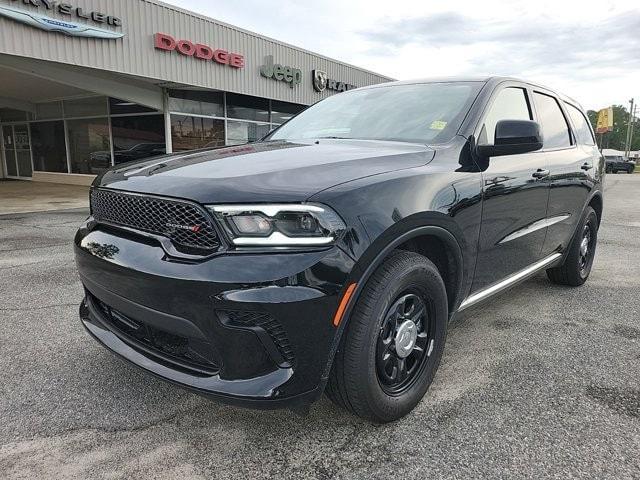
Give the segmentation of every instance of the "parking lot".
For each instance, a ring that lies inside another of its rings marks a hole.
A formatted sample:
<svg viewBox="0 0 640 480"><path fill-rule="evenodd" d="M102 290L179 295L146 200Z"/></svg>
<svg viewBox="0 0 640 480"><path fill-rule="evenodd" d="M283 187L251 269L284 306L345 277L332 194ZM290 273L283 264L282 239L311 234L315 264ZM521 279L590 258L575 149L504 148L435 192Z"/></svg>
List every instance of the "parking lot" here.
<svg viewBox="0 0 640 480"><path fill-rule="evenodd" d="M76 227L86 214L85 209L0 216L0 478L443 478L640 478L640 175L608 175L606 182L605 213L594 267L589 282L578 290L550 285L544 273L478 307L467 310L452 323L442 365L428 394L413 413L394 425L373 426L342 412L324 398L305 417L286 411L254 411L219 405L156 379L127 364L98 345L84 331L76 316L82 293L74 268L71 241Z"/></svg>

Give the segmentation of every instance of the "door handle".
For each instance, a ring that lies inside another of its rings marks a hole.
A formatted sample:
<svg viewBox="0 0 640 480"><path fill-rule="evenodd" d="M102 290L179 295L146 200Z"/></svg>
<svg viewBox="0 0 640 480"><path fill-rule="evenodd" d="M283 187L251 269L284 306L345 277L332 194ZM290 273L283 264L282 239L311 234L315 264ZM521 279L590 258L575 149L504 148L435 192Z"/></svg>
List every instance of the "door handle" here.
<svg viewBox="0 0 640 480"><path fill-rule="evenodd" d="M550 173L550 171L546 169L539 169L531 175L537 179L541 179L547 177Z"/></svg>
<svg viewBox="0 0 640 480"><path fill-rule="evenodd" d="M592 164L585 162L581 167L581 169L587 171L591 169L592 168Z"/></svg>

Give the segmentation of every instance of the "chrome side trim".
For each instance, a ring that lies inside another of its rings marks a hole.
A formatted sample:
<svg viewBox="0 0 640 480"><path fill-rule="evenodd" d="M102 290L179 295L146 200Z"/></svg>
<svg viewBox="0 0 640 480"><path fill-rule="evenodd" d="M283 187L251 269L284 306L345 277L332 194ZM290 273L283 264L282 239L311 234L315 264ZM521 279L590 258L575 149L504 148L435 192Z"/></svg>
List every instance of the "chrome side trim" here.
<svg viewBox="0 0 640 480"><path fill-rule="evenodd" d="M468 297L463 301L457 311L461 311L485 299L506 289L516 283L530 276L549 265L558 259L562 257L562 253L555 253L535 263L495 284Z"/></svg>
<svg viewBox="0 0 640 480"><path fill-rule="evenodd" d="M545 228L556 223L560 222L565 220L571 216L570 214L557 215L559 216L550 217L537 221L527 226L508 235L498 242L498 244L502 244L524 236L540 229Z"/></svg>

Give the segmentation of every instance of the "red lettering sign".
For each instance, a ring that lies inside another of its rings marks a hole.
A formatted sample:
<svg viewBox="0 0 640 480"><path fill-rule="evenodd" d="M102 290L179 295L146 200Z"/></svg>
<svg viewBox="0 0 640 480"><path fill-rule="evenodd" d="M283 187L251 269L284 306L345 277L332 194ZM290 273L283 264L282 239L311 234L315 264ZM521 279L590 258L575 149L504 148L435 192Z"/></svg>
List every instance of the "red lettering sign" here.
<svg viewBox="0 0 640 480"><path fill-rule="evenodd" d="M177 42L177 50L184 55L189 56L193 56L196 50L195 46L192 42L185 40L181 40Z"/></svg>
<svg viewBox="0 0 640 480"><path fill-rule="evenodd" d="M221 64L228 64L229 58L229 54L227 51L220 49L214 51L214 55L213 60Z"/></svg>
<svg viewBox="0 0 640 480"><path fill-rule="evenodd" d="M170 36L165 34L159 33L155 33L155 48L165 50L171 51L175 49L176 45L175 40Z"/></svg>
<svg viewBox="0 0 640 480"><path fill-rule="evenodd" d="M196 58L198 58L204 60L210 60L212 59L214 54L213 50L209 47L205 45L200 44L196 44L196 49L195 54Z"/></svg>
<svg viewBox="0 0 640 480"><path fill-rule="evenodd" d="M234 68L243 68L245 65L244 56L237 53L232 53L222 49L214 49L206 45L192 42L188 40L177 40L170 35L162 33L156 33L154 36L154 45L156 49L168 51L176 51L183 55L193 57L205 61L213 61L220 64L228 65Z"/></svg>
<svg viewBox="0 0 640 480"><path fill-rule="evenodd" d="M238 68L243 68L245 65L244 61L244 57L241 55L232 53L229 57L229 64L231 67Z"/></svg>

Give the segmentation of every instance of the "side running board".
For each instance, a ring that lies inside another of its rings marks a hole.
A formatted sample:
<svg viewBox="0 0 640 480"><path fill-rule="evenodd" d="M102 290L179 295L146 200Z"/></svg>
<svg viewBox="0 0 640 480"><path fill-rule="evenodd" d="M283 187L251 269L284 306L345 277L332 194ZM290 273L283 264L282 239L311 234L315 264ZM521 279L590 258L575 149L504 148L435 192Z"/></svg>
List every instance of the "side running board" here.
<svg viewBox="0 0 640 480"><path fill-rule="evenodd" d="M518 272L507 277L503 280L467 297L460 306L457 311L461 311L486 299L493 295L501 292L515 284L529 277L548 266L563 256L559 253L555 253L533 264Z"/></svg>

